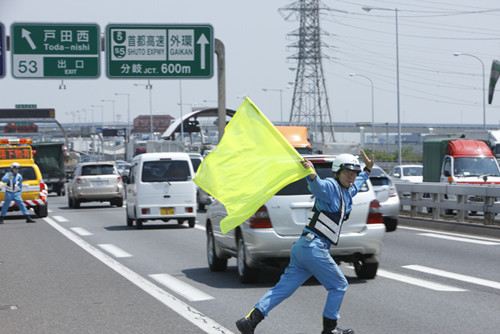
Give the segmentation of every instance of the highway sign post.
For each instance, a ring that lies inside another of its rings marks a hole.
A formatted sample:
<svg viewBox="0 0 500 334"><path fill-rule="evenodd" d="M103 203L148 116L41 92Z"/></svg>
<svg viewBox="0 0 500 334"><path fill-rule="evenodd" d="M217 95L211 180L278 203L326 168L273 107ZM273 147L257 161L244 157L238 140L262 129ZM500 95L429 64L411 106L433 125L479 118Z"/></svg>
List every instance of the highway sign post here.
<svg viewBox="0 0 500 334"><path fill-rule="evenodd" d="M15 23L11 25L12 57L12 75L16 78L59 78L63 79L74 78L98 78L100 74L100 33L99 26L95 24L54 24L32 23Z"/></svg>
<svg viewBox="0 0 500 334"><path fill-rule="evenodd" d="M3 78L5 75L5 31L4 27L2 23L0 23L0 78Z"/></svg>
<svg viewBox="0 0 500 334"><path fill-rule="evenodd" d="M106 27L106 75L110 78L138 78L149 79L153 78L164 79L173 78L177 79L202 78L211 78L213 74L213 64L214 44L213 29L211 25L141 25L111 24Z"/></svg>

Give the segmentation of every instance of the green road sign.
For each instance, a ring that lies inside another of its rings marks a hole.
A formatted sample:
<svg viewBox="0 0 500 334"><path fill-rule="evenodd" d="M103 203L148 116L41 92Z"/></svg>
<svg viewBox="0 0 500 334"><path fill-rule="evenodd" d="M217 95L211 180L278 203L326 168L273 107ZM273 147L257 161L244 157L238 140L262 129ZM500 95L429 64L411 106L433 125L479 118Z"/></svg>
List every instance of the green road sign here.
<svg viewBox="0 0 500 334"><path fill-rule="evenodd" d="M99 26L95 24L53 24L31 23L15 23L11 25L12 57L12 75L16 78L59 78L63 79L72 78L98 78L100 74L100 33Z"/></svg>
<svg viewBox="0 0 500 334"><path fill-rule="evenodd" d="M209 78L213 76L213 64L214 44L213 29L211 25L141 25L111 24L106 27L106 73L109 78L142 78L146 79L155 78L174 78L178 79L187 78Z"/></svg>

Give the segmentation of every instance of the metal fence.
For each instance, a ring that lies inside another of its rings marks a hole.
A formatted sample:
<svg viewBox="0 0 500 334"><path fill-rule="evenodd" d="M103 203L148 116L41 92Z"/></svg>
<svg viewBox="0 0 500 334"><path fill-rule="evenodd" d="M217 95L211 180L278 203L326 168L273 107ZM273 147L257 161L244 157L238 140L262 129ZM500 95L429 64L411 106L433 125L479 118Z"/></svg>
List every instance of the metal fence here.
<svg viewBox="0 0 500 334"><path fill-rule="evenodd" d="M500 187L495 185L474 185L437 183L428 182L424 183L396 183L396 187L400 198L401 212L408 212L411 217L427 217L434 220L454 218L458 222L469 222L472 215L476 218L482 216L482 221L485 225L500 224L495 218L500 211Z"/></svg>

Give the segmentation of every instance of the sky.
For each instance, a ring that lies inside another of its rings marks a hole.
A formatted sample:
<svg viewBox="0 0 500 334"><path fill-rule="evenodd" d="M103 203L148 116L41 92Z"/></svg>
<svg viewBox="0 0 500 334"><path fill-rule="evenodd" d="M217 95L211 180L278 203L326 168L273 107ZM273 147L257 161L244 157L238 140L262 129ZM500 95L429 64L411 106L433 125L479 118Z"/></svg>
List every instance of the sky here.
<svg viewBox="0 0 500 334"><path fill-rule="evenodd" d="M326 1L322 2L329 10L321 10L323 68L333 122L372 122L371 81L374 89L373 100L374 119L376 123L397 123L396 47L396 27L398 28L400 88L400 115L402 123L442 123L483 124L482 66L484 62L486 89L488 85L492 59L500 59L500 4L494 0L411 0L389 1L382 0ZM226 64L226 107L236 110L247 95L272 122L289 119L297 63L287 58L297 53L291 46L296 40L288 35L299 28L299 22L293 16L286 21L278 10L294 2L285 0L184 0L180 1L162 0L84 0L0 0L0 20L9 36L11 23L74 23L97 24L103 34L108 24L209 24L213 26L215 37L224 43ZM61 79L16 79L12 77L11 52L6 51L6 76L0 79L0 108L12 108L17 104L36 104L38 108L55 108L59 123L86 122L112 121L112 103L104 100L115 100L115 113L119 122L127 122L127 96L118 94L130 94L131 119L138 115L150 115L149 91L145 89L146 79L111 79L106 76L105 54L101 52L101 76L97 79L64 79L65 89L60 89ZM217 71L214 63L214 76L209 79L152 79L152 109L154 115L164 114L179 117L182 110L185 115L193 107L213 107L217 98ZM500 96L496 96L491 105L486 104L486 124L500 124ZM388 10L362 11L363 6L381 7ZM398 22L396 26L395 7L398 11ZM454 56L454 52L462 52L461 56Z"/></svg>

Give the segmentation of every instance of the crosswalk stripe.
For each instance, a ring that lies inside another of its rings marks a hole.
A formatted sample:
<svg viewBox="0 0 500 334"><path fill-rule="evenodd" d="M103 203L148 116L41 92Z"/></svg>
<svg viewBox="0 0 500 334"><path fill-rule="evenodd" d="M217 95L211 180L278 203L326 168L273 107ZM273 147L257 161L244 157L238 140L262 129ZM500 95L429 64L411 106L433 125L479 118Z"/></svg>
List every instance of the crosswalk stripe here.
<svg viewBox="0 0 500 334"><path fill-rule="evenodd" d="M449 278L474 284L493 288L500 289L500 283L493 281L474 277L445 271L428 267L417 265L407 265L402 267L408 269L431 274L438 276Z"/></svg>

